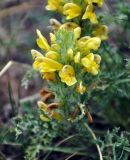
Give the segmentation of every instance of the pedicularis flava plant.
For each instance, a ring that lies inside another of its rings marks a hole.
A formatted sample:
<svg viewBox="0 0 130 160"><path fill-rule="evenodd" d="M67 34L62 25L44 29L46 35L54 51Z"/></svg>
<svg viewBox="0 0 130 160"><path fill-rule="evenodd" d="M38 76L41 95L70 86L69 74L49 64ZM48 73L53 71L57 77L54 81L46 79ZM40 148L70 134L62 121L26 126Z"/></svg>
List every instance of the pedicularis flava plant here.
<svg viewBox="0 0 130 160"><path fill-rule="evenodd" d="M96 84L91 81L93 79L97 79L102 69L100 66L101 60L101 55L98 54L98 50L103 40L106 40L108 37L108 29L105 25L100 23L100 18L96 14L99 8L103 6L103 0L48 0L48 3L46 7L47 10L52 11L59 12L63 17L63 23L61 23L55 19L50 19L52 30L50 34L50 41L48 42L46 38L42 34L40 30L36 30L38 39L36 41L40 49L43 50L43 54L33 49L31 51L34 61L33 65L34 69L39 71L43 79L47 80L50 91L54 93L55 97L54 102L45 103L41 101L37 102L41 112L40 118L44 121L48 121L55 120L63 122L75 122L84 119L88 116L88 120L91 121L91 117L88 111L86 104L89 98L91 98L89 93L96 88Z"/></svg>

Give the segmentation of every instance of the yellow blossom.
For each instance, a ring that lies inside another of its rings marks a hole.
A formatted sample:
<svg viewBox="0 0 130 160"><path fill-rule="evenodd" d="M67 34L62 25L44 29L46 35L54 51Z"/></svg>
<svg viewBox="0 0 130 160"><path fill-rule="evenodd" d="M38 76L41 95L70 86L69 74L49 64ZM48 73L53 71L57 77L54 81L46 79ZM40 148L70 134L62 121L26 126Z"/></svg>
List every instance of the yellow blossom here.
<svg viewBox="0 0 130 160"><path fill-rule="evenodd" d="M80 8L81 7L76 4L72 3L68 3L64 5L63 10L63 14L67 16L67 19L72 19L80 15L81 15L82 11L82 9Z"/></svg>
<svg viewBox="0 0 130 160"><path fill-rule="evenodd" d="M48 5L46 7L47 10L57 11L55 10L59 11L62 11L63 6L63 2L65 1L62 0L48 0Z"/></svg>
<svg viewBox="0 0 130 160"><path fill-rule="evenodd" d="M77 39L80 37L81 33L81 29L82 28L78 27L74 29L74 38Z"/></svg>
<svg viewBox="0 0 130 160"><path fill-rule="evenodd" d="M91 23L95 24L99 22L98 21L95 13L94 14L94 9L93 4L92 6L91 4L87 6L86 9L86 10L82 18L83 19L88 19L92 22Z"/></svg>
<svg viewBox="0 0 130 160"><path fill-rule="evenodd" d="M50 51L46 53L45 56L46 57L56 61L59 59L60 55L60 54L54 51Z"/></svg>
<svg viewBox="0 0 130 160"><path fill-rule="evenodd" d="M85 37L83 37L78 40L77 45L81 52L86 53L84 52L88 53L92 50L97 50L100 46L101 42L100 38L96 37L93 37L91 38L87 36Z"/></svg>
<svg viewBox="0 0 130 160"><path fill-rule="evenodd" d="M43 75L43 79L45 79L51 81L55 81L56 79L55 72L45 72Z"/></svg>
<svg viewBox="0 0 130 160"><path fill-rule="evenodd" d="M70 47L67 51L68 58L71 60L73 59L73 51Z"/></svg>
<svg viewBox="0 0 130 160"><path fill-rule="evenodd" d="M51 121L49 120L54 119L58 121L62 121L64 118L62 114L54 110L51 110L49 106L52 104L48 105L45 103L41 101L38 101L38 105L39 109L44 113L40 115L41 120L46 121Z"/></svg>
<svg viewBox="0 0 130 160"><path fill-rule="evenodd" d="M73 22L67 22L63 24L60 26L60 29L64 29L68 31L72 31L79 26L75 23Z"/></svg>
<svg viewBox="0 0 130 160"><path fill-rule="evenodd" d="M91 53L89 54L83 58L82 59L81 61L83 66L84 66L86 71L94 75L97 75L99 71L99 66L94 59L94 55L95 54Z"/></svg>
<svg viewBox="0 0 130 160"><path fill-rule="evenodd" d="M33 65L34 69L38 70L42 73L47 72L53 72L57 70L61 70L63 66L62 64L52 59L46 57L41 54L35 50L31 50L32 55L36 57L34 62Z"/></svg>
<svg viewBox="0 0 130 160"><path fill-rule="evenodd" d="M55 44L56 42L56 38L55 34L51 33L50 32L50 36L51 44Z"/></svg>
<svg viewBox="0 0 130 160"><path fill-rule="evenodd" d="M38 57L42 57L43 55L39 52L36 50L32 49L31 52L32 56L34 60Z"/></svg>
<svg viewBox="0 0 130 160"><path fill-rule="evenodd" d="M51 28L54 30L58 30L60 28L61 24L59 21L53 18L51 18L49 22L50 22Z"/></svg>
<svg viewBox="0 0 130 160"><path fill-rule="evenodd" d="M98 64L100 64L101 60L101 56L97 54L94 54L94 61Z"/></svg>
<svg viewBox="0 0 130 160"><path fill-rule="evenodd" d="M86 91L86 87L84 86L82 81L81 80L76 89L76 91L81 94L82 94Z"/></svg>
<svg viewBox="0 0 130 160"><path fill-rule="evenodd" d="M35 41L37 41L37 45L42 49L47 52L48 51L50 50L50 47L45 37L41 34L40 30L37 29L36 31L38 36L38 39Z"/></svg>
<svg viewBox="0 0 130 160"><path fill-rule="evenodd" d="M61 81L65 83L69 86L70 86L74 85L77 81L75 76L75 72L72 66L70 65L65 65L59 73L59 75L61 79Z"/></svg>
<svg viewBox="0 0 130 160"><path fill-rule="evenodd" d="M108 39L108 27L105 25L97 25L93 31L92 34L97 37L98 37L102 40L104 40Z"/></svg>
<svg viewBox="0 0 130 160"><path fill-rule="evenodd" d="M76 63L80 63L80 52L77 52L75 56L74 57L74 62Z"/></svg>
<svg viewBox="0 0 130 160"><path fill-rule="evenodd" d="M100 8L103 4L103 1L105 0L86 0L84 1L88 4L98 5Z"/></svg>

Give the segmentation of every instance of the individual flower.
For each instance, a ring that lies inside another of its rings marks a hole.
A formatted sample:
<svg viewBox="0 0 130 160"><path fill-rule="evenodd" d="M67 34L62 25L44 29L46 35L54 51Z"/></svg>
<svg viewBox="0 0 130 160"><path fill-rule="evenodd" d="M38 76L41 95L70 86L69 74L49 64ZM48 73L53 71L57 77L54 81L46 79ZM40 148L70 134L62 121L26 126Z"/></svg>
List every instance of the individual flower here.
<svg viewBox="0 0 130 160"><path fill-rule="evenodd" d="M45 56L46 57L56 61L59 59L60 55L60 54L54 51L50 51L46 53Z"/></svg>
<svg viewBox="0 0 130 160"><path fill-rule="evenodd" d="M75 76L75 72L72 66L70 65L65 65L59 73L59 75L61 79L61 81L65 83L69 86L70 86L74 85L77 81Z"/></svg>
<svg viewBox="0 0 130 160"><path fill-rule="evenodd" d="M86 53L87 54L92 50L97 50L100 46L101 42L100 38L96 37L92 37L92 38L88 36L87 36L80 38L77 43L77 46L82 53Z"/></svg>
<svg viewBox="0 0 130 160"><path fill-rule="evenodd" d="M51 28L54 30L58 30L60 28L61 24L57 19L51 18L49 22L50 22Z"/></svg>
<svg viewBox="0 0 130 160"><path fill-rule="evenodd" d="M82 10L83 9L79 8L81 7L76 4L72 3L68 3L64 5L63 10L63 14L67 16L67 19L72 19L79 16L80 14L81 16Z"/></svg>
<svg viewBox="0 0 130 160"><path fill-rule="evenodd" d="M76 27L78 28L75 28L73 32L74 34L74 38L76 41L79 37L80 39L81 31L81 27Z"/></svg>
<svg viewBox="0 0 130 160"><path fill-rule="evenodd" d="M74 57L74 62L76 63L80 63L80 59L81 55L80 52L77 52L75 56Z"/></svg>
<svg viewBox="0 0 130 160"><path fill-rule="evenodd" d="M63 121L64 118L62 114L55 110L59 107L59 104L57 103L52 103L47 105L47 104L41 101L38 101L38 105L39 109L44 113L40 115L41 120L46 121L51 121L49 120L54 119L58 121Z"/></svg>
<svg viewBox="0 0 130 160"><path fill-rule="evenodd" d="M72 49L70 47L67 51L67 55L70 60L73 60L74 54Z"/></svg>
<svg viewBox="0 0 130 160"><path fill-rule="evenodd" d="M38 46L42 49L47 52L50 50L50 47L45 37L41 34L40 30L36 29L38 30L36 30L38 37L36 41Z"/></svg>
<svg viewBox="0 0 130 160"><path fill-rule="evenodd" d="M56 77L55 72L45 72L43 75L43 79L45 79L51 81L55 81L56 79Z"/></svg>
<svg viewBox="0 0 130 160"><path fill-rule="evenodd" d="M89 54L83 58L81 60L82 65L84 66L86 71L94 75L97 75L99 71L99 64L97 64L94 58L94 54L92 53Z"/></svg>
<svg viewBox="0 0 130 160"><path fill-rule="evenodd" d="M61 12L63 7L64 1L65 0L48 0L48 5L46 7L47 10L57 11Z"/></svg>
<svg viewBox="0 0 130 160"><path fill-rule="evenodd" d="M62 24L59 29L64 29L68 31L72 31L79 26L75 23L73 22L67 22L63 24Z"/></svg>
<svg viewBox="0 0 130 160"><path fill-rule="evenodd" d="M82 81L79 81L81 82L77 85L76 92L77 92L81 94L82 94L86 91L86 87L84 86Z"/></svg>
<svg viewBox="0 0 130 160"><path fill-rule="evenodd" d="M51 33L50 34L50 38L51 44L55 44L56 42L56 38L55 34Z"/></svg>
<svg viewBox="0 0 130 160"><path fill-rule="evenodd" d="M91 23L95 24L99 23L98 22L95 12L94 14L94 8L92 4L89 4L86 8L86 10L82 18L83 19L88 19L92 22Z"/></svg>
<svg viewBox="0 0 130 160"><path fill-rule="evenodd" d="M58 71L62 69L63 65L60 63L52 59L46 57L42 55L42 56L37 55L33 64L33 68L40 71L41 73L48 72L53 72L58 70ZM35 50L31 50L32 55L37 54L37 51Z"/></svg>
<svg viewBox="0 0 130 160"><path fill-rule="evenodd" d="M96 5L100 7L103 5L104 0L86 0L84 1L88 4L92 4L96 6Z"/></svg>
<svg viewBox="0 0 130 160"><path fill-rule="evenodd" d="M92 33L94 36L98 37L102 40L104 40L108 39L108 27L105 25L97 25L94 29Z"/></svg>

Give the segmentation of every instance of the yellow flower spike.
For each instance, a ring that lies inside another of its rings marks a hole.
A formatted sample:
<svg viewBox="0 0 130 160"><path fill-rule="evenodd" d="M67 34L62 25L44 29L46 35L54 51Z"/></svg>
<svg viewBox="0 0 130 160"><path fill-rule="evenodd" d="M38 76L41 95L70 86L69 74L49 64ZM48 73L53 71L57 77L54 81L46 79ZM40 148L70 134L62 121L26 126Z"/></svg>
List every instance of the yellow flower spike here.
<svg viewBox="0 0 130 160"><path fill-rule="evenodd" d="M68 58L71 60L73 60L73 51L70 47L67 52Z"/></svg>
<svg viewBox="0 0 130 160"><path fill-rule="evenodd" d="M74 29L74 38L76 39L80 38L81 33L81 29L82 28L78 27Z"/></svg>
<svg viewBox="0 0 130 160"><path fill-rule="evenodd" d="M45 122L48 122L52 120L48 117L41 114L40 117L41 120Z"/></svg>
<svg viewBox="0 0 130 160"><path fill-rule="evenodd" d="M82 10L77 4L72 3L68 3L64 5L63 10L63 14L67 16L66 18L69 20L70 19L72 19L79 16L80 14L81 16Z"/></svg>
<svg viewBox="0 0 130 160"><path fill-rule="evenodd" d="M45 56L46 57L56 61L59 59L60 55L60 54L54 51L50 51L46 53Z"/></svg>
<svg viewBox="0 0 130 160"><path fill-rule="evenodd" d="M37 29L36 31L39 38L35 41L37 41L37 45L42 49L47 52L50 50L50 47L45 37L41 34L40 30Z"/></svg>
<svg viewBox="0 0 130 160"><path fill-rule="evenodd" d="M80 54L81 56L80 51L79 53L78 51L74 57L74 62L76 63L80 63Z"/></svg>
<svg viewBox="0 0 130 160"><path fill-rule="evenodd" d="M94 61L98 64L102 63L101 62L101 56L97 54L94 54Z"/></svg>
<svg viewBox="0 0 130 160"><path fill-rule="evenodd" d="M75 77L75 73L73 67L69 65L65 65L59 73L59 75L61 79L61 81L65 83L69 86L70 86L74 85L77 81Z"/></svg>
<svg viewBox="0 0 130 160"><path fill-rule="evenodd" d="M56 38L55 34L51 33L50 32L50 36L51 44L55 44L56 42Z"/></svg>
<svg viewBox="0 0 130 160"><path fill-rule="evenodd" d="M39 52L36 50L32 49L31 52L33 59L36 59L38 57L42 57L43 55Z"/></svg>
<svg viewBox="0 0 130 160"><path fill-rule="evenodd" d="M81 93L79 94L83 94L86 90L86 87L84 86L82 81L81 80L76 89L76 92Z"/></svg>
<svg viewBox="0 0 130 160"><path fill-rule="evenodd" d="M43 75L43 79L45 79L51 81L55 81L56 79L56 77L55 72L45 72Z"/></svg>
<svg viewBox="0 0 130 160"><path fill-rule="evenodd" d="M60 26L60 29L64 29L68 31L72 31L79 26L75 23L73 22L67 22L63 24Z"/></svg>
<svg viewBox="0 0 130 160"><path fill-rule="evenodd" d="M61 24L59 21L53 18L51 18L49 22L50 22L51 28L54 30L58 30L60 28Z"/></svg>
<svg viewBox="0 0 130 160"><path fill-rule="evenodd" d="M97 75L99 71L99 66L94 59L94 55L95 54L91 53L89 54L83 58L82 58L81 62L83 66L84 66L86 71L94 75Z"/></svg>
<svg viewBox="0 0 130 160"><path fill-rule="evenodd" d="M102 40L104 40L108 39L108 27L105 25L97 25L92 33L95 37L98 37Z"/></svg>
<svg viewBox="0 0 130 160"><path fill-rule="evenodd" d="M51 59L43 56L44 57L37 57L35 61L33 66L35 70L36 69L38 68L39 69L41 73L48 72L53 72L58 70L58 71L62 69L63 65L62 64Z"/></svg>
<svg viewBox="0 0 130 160"><path fill-rule="evenodd" d="M56 10L60 12L61 12L63 7L63 2L65 1L61 0L48 0L48 5L46 7L47 10L57 11Z"/></svg>
<svg viewBox="0 0 130 160"><path fill-rule="evenodd" d="M89 4L91 5L88 5L84 14L82 18L83 19L88 19L92 22L91 23L95 24L99 23L98 22L95 12L94 14L94 9L93 5Z"/></svg>
<svg viewBox="0 0 130 160"><path fill-rule="evenodd" d="M88 4L99 5L97 6L102 7L104 0L86 0L84 1Z"/></svg>

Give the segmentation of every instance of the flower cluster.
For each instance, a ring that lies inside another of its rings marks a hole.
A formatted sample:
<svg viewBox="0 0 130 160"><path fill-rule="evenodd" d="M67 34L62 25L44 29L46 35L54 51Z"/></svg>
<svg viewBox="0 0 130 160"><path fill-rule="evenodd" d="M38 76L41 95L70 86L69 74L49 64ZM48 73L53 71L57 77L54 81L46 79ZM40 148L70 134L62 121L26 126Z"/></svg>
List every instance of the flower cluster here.
<svg viewBox="0 0 130 160"><path fill-rule="evenodd" d="M100 70L101 56L95 52L99 49L102 40L106 40L108 37L108 30L107 26L100 24L97 17L95 13L95 8L103 6L103 0L86 0L72 1L62 0L48 0L48 4L45 9L59 12L66 16L67 21L63 24L56 20L51 18L50 22L54 33L50 33L50 42L48 42L46 38L42 35L41 31L37 29L37 35L38 37L36 41L39 48L44 51L44 55L36 50L31 50L32 55L34 60L33 67L40 72L43 78L55 84L55 85L60 84L64 84L65 86L70 88L73 87L75 92L80 95L82 95L88 90L84 82L84 76L89 75L96 76ZM41 119L47 120L51 118L62 120L63 116L56 111L53 112L52 110L48 109L50 104L45 104L39 101L38 105L44 113L48 113L47 115L45 114ZM84 34L82 25L80 25L80 20L84 22L87 18L92 24L92 32L88 35ZM78 24L75 20L76 16L79 19Z"/></svg>
<svg viewBox="0 0 130 160"><path fill-rule="evenodd" d="M50 33L51 44L49 44L45 38L38 29L37 32L38 37L37 42L38 46L46 52L45 55L44 55L39 52L35 50L31 50L34 61L33 65L34 69L39 70L40 72L43 76L43 78L52 81L58 81L59 78L61 82L62 82L69 86L71 86L77 83L79 84L78 89L80 85L80 89L76 90L81 93L85 90L82 84L82 80L81 76L84 76L84 74L90 73L94 75L97 75L99 71L99 67L100 65L101 59L100 55L91 53L93 50L97 50L99 47L101 42L100 38L96 37L91 37L87 36L80 38L81 31L81 27L76 27L74 30L69 32L62 28L61 26L62 30L61 28L56 34ZM62 43L60 38L58 41L58 38L61 34L65 36L66 36L68 35L71 39L66 46L62 40Z"/></svg>
<svg viewBox="0 0 130 160"><path fill-rule="evenodd" d="M47 10L57 11L65 15L67 20L72 19L77 17L81 17L83 19L88 19L94 24L98 23L97 17L95 13L95 8L96 6L101 7L103 4L103 0L87 0L81 1L79 0L78 4L77 4L72 1L72 2L65 0L49 0L48 3L48 5L46 7Z"/></svg>

